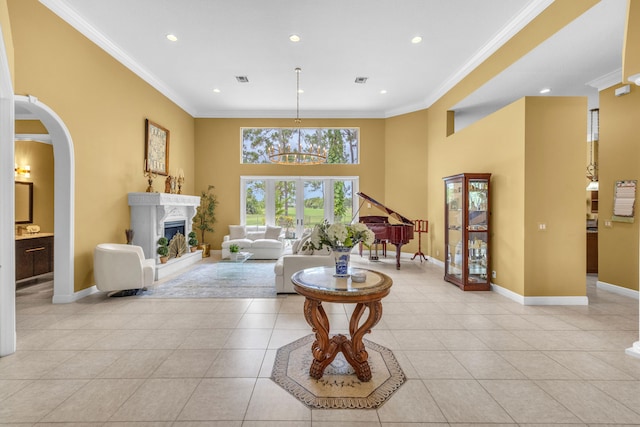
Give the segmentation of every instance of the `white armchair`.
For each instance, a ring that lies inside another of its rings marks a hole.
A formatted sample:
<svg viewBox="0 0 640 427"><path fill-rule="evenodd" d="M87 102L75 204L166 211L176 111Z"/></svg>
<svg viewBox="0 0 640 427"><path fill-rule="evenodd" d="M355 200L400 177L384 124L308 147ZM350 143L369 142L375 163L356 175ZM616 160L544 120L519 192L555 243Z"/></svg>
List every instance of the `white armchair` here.
<svg viewBox="0 0 640 427"><path fill-rule="evenodd" d="M130 291L142 289L152 284L154 280L155 270L155 259L145 259L143 249L139 246L124 244L104 243L96 246L94 253L94 277L96 286L98 290L107 292L122 291ZM121 295L128 295L138 293L136 292L129 292Z"/></svg>

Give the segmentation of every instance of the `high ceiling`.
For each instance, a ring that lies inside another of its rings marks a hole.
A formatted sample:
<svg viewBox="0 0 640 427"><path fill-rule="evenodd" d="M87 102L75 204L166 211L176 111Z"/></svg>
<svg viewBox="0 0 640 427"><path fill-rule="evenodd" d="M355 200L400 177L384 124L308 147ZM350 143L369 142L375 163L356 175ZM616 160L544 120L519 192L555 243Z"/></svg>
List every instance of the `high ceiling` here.
<svg viewBox="0 0 640 427"><path fill-rule="evenodd" d="M48 7L195 117L294 117L296 107L296 67L301 67L300 117L349 117L374 118L394 116L428 107L551 3L552 0L327 0L40 0ZM597 89L587 83L620 73L626 0L604 0L454 108L462 118L485 114L526 95L538 95L542 87L551 87L551 95L590 96L590 107L597 101ZM249 83L238 83L236 76L246 76ZM355 83L356 77L367 77L366 84ZM299 43L288 40L293 33L300 37ZM423 38L419 44L410 42L415 35ZM178 41L168 41L167 34L174 34Z"/></svg>

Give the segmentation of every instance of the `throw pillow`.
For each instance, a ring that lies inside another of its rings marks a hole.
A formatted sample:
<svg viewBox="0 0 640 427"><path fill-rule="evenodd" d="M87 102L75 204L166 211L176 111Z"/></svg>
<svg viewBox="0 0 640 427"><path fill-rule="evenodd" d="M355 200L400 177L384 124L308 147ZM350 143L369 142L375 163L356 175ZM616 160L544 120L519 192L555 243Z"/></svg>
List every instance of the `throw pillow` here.
<svg viewBox="0 0 640 427"><path fill-rule="evenodd" d="M243 225L229 225L229 239L232 240L240 239L244 239L246 235L245 226Z"/></svg>
<svg viewBox="0 0 640 427"><path fill-rule="evenodd" d="M273 226L267 225L266 228L265 235L264 239L271 239L278 240L279 237L281 233L282 227L277 226Z"/></svg>
<svg viewBox="0 0 640 427"><path fill-rule="evenodd" d="M297 254L301 243L302 239L298 239L294 241L292 245L292 254Z"/></svg>
<svg viewBox="0 0 640 427"><path fill-rule="evenodd" d="M311 236L310 232L304 234L303 235L300 240L297 253L303 255L313 255L314 251L311 247L309 247L305 250L304 247L305 243L309 241Z"/></svg>

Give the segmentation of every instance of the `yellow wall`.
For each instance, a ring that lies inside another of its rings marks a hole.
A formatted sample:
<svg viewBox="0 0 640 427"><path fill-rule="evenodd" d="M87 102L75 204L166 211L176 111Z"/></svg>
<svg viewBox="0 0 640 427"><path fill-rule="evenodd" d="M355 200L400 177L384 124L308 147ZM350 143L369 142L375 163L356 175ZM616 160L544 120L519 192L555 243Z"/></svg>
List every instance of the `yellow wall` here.
<svg viewBox="0 0 640 427"><path fill-rule="evenodd" d="M430 227L431 256L443 261L445 253L444 242L444 184L441 178L460 173L492 173L491 184L491 269L497 271L497 278L493 282L520 294L524 293L524 191L525 99L516 102L448 137L430 139L428 160L429 194L428 200ZM446 125L446 112L440 116L443 121L436 123L430 119L430 124L443 130Z"/></svg>
<svg viewBox="0 0 640 427"><path fill-rule="evenodd" d="M451 107L469 95L522 56L596 4L597 0L580 2L561 0L553 3L541 14L451 90L429 108L427 132L428 216L430 223L429 239L432 256L442 261L444 256L443 215L443 205L444 195L442 177L461 172L491 172L495 174L492 180L492 268L498 276L491 281L521 295L537 295L539 289L526 289L524 242L530 234L524 224L524 146L536 142L525 138L526 100L519 101L447 138L447 116ZM580 192L581 215L577 220L584 231L584 193ZM576 150L576 155L584 168L584 146L580 145ZM567 295L563 289L553 289L552 295ZM387 176L387 186L395 179L391 176ZM495 151L494 147L502 147L507 151ZM576 255L584 258L585 254L575 251ZM586 107L580 123L584 123ZM580 134L584 140L584 127ZM583 182L583 172L578 177ZM584 295L583 289L576 295Z"/></svg>
<svg viewBox="0 0 640 427"><path fill-rule="evenodd" d="M195 148L197 155L195 162L196 175L195 180L198 194L210 185L214 185L219 204L216 214L215 232L206 234L205 240L212 245L213 249L219 249L224 235L228 234L228 225L240 223L240 176L272 176L276 175L299 176L359 176L361 191L381 201L385 199L384 187L385 167L385 121L381 119L304 119L302 123L303 127L356 127L360 129L360 165L352 165L276 166L271 164L247 165L240 164L241 153L240 138L240 127L291 127L294 121L290 119L195 119Z"/></svg>
<svg viewBox="0 0 640 427"><path fill-rule="evenodd" d="M525 228L525 296L586 296L586 238L584 204L584 163L584 133L586 122L587 98L527 97L526 102L525 182L524 190L525 200L524 224ZM546 226L545 231L539 230L539 223Z"/></svg>
<svg viewBox="0 0 640 427"><path fill-rule="evenodd" d="M0 0L0 24L2 27L2 35L4 42L8 60L9 64L9 68L13 85L15 88L15 78L14 55L14 49L12 37L12 32L8 9L7 0Z"/></svg>
<svg viewBox="0 0 640 427"><path fill-rule="evenodd" d="M35 0L8 0L15 51L16 93L34 95L54 110L62 119L72 135L75 155L75 291L93 285L92 256L95 245L102 242L125 242L124 230L129 227L129 208L127 202L127 192L145 191L146 182L142 174L144 154L144 126L146 117L171 130L170 168L183 168L186 176L184 194L194 194L194 119L76 31ZM162 185L159 178L155 186Z"/></svg>
<svg viewBox="0 0 640 427"><path fill-rule="evenodd" d="M385 195L384 204L409 219L429 220L427 213L427 194L429 190L427 183L427 122L428 110L423 110L416 112L386 119L385 146ZM415 234L414 239L408 244L402 247L402 251L408 253L416 253L418 249L418 235ZM422 238L422 252L428 255L428 239L426 233ZM375 212L367 212L363 214L375 215Z"/></svg>
<svg viewBox="0 0 640 427"><path fill-rule="evenodd" d="M47 144L30 141L19 141L15 143L15 160L18 165L30 165L31 169L30 178L16 178L16 180L33 183L33 223L40 226L42 232L54 232L54 190L53 147Z"/></svg>
<svg viewBox="0 0 640 427"><path fill-rule="evenodd" d="M640 231L639 206L640 191L636 190L635 219L634 223L611 222L611 227L604 226L606 221L610 221L613 214L613 203L614 185L617 180L640 180L640 150L638 142L640 127L638 120L640 116L640 87L633 85L629 94L617 98L614 93L618 85L600 92L599 193L598 279L603 282L632 289L638 290L638 259L639 253L638 236Z"/></svg>

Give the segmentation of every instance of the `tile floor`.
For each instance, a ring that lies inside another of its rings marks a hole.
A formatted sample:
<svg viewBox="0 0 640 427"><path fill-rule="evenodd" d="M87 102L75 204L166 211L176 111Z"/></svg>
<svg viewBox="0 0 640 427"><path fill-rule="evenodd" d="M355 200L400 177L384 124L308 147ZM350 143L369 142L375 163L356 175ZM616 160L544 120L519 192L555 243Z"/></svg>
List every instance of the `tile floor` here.
<svg viewBox="0 0 640 427"><path fill-rule="evenodd" d="M384 301L384 318L367 338L393 350L409 380L378 410L310 410L269 379L276 349L311 332L301 314L303 301L299 296L285 296L275 299L192 299L107 298L98 293L71 304L52 305L50 287L40 285L20 290L17 302L18 353L0 359L0 423L11 425L132 426L398 426L550 426L640 425L640 360L625 355L624 349L638 339L638 301L594 288L594 277L587 278L590 306L522 306L492 292L464 292L442 280L443 269L430 263L406 262L398 272L389 259L370 267L388 273L395 281L390 295ZM333 327L347 329L349 307L336 305L328 307Z"/></svg>

